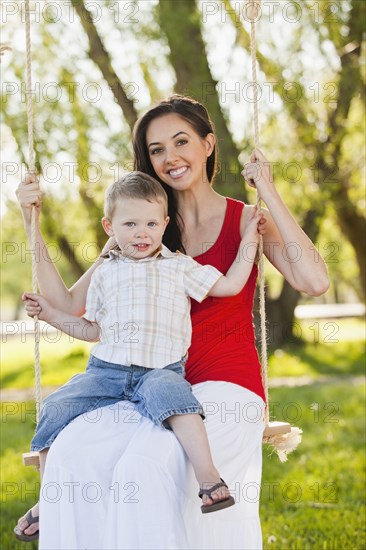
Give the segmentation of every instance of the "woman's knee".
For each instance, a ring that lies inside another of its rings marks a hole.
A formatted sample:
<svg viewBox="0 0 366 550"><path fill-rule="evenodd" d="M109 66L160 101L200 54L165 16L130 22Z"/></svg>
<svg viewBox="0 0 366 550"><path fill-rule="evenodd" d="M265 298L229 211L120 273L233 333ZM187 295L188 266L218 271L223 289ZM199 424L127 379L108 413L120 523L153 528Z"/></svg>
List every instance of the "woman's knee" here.
<svg viewBox="0 0 366 550"><path fill-rule="evenodd" d="M142 465L149 470L157 468L169 470L172 463L179 463L184 457L184 452L176 437L171 431L158 427L150 421L145 421L139 428L138 435L136 433L116 465L116 471L130 471L141 470Z"/></svg>

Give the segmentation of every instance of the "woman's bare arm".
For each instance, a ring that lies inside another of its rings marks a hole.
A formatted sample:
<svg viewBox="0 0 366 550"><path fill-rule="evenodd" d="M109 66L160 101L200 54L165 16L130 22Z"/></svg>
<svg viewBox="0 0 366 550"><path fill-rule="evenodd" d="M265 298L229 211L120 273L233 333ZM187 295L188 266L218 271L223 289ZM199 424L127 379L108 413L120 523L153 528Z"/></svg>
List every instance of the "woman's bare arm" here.
<svg viewBox="0 0 366 550"><path fill-rule="evenodd" d="M246 179L250 185L257 188L261 197L268 207L266 214L267 224L265 233L263 237L264 243L264 252L270 261L295 289L314 296L322 295L329 288L329 281L327 269L324 261L317 251L313 243L300 227L281 198L273 183L269 164L264 156L260 151L256 149L251 158L251 164L245 165L244 174ZM244 231L245 221L250 213L252 207L246 207L243 212L242 221L242 228Z"/></svg>
<svg viewBox="0 0 366 550"><path fill-rule="evenodd" d="M49 302L54 307L63 311L76 315L82 315L85 310L86 296L92 274L97 267L103 262L103 259L98 259L78 281L69 289L65 285L53 262L50 257L39 226L39 217L41 209L41 203L42 195L37 177L33 174L27 174L25 180L18 186L16 194L21 207L25 227L29 241L31 240L31 213L32 205L35 204L36 220L36 256L37 274L40 290L42 294ZM109 240L104 249L109 249Z"/></svg>

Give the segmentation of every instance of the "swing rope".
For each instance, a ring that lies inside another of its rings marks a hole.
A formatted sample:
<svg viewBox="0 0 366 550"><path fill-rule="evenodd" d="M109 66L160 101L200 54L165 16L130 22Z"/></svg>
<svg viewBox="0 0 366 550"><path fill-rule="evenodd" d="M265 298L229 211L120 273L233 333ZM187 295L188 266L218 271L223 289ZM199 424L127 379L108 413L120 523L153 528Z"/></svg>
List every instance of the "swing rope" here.
<svg viewBox="0 0 366 550"><path fill-rule="evenodd" d="M264 442L268 443L273 446L281 462L287 461L287 454L295 450L301 441L301 436L302 430L296 427L292 427L287 423L282 423L282 426L277 433L271 433L269 418L268 368L267 343L266 317L265 300L263 239L260 235L258 250L259 262L259 298L260 320L261 360L261 373L264 391L267 405L265 411L265 428L268 434L264 433ZM254 129L254 139L255 149L259 149L259 130L258 93L256 43L256 20L260 13L260 6L261 0L247 0L246 7L246 14L250 22L250 45L252 76L252 80L254 91L253 111ZM258 211L261 211L261 199L257 190L257 205Z"/></svg>
<svg viewBox="0 0 366 550"><path fill-rule="evenodd" d="M265 412L265 425L268 426L269 422L269 413L268 374L267 340L265 298L264 270L263 238L261 234L259 240L258 252L259 262L258 261L260 283L259 288L260 329L261 341L261 373L263 385L267 406ZM248 4L248 13L250 20L250 47L251 57L252 79L254 91L254 99L253 103L254 117L254 141L255 149L259 149L259 128L258 95L256 47L256 24L255 20L257 16L260 5L260 0L251 0ZM257 206L259 213L262 209L261 200L257 190Z"/></svg>
<svg viewBox="0 0 366 550"><path fill-rule="evenodd" d="M28 159L29 173L36 174L34 140L34 130L33 119L34 121L32 90L32 60L31 49L30 14L29 0L25 0L25 18L26 40L26 86L27 108L28 146L29 146ZM41 391L40 350L39 352L40 330L38 316L34 316L34 330L35 336L34 349L35 363L34 361L35 379L36 420L38 424L42 400ZM32 204L31 215L31 237L32 279L32 292L37 294L38 290L37 270L36 249L36 207Z"/></svg>

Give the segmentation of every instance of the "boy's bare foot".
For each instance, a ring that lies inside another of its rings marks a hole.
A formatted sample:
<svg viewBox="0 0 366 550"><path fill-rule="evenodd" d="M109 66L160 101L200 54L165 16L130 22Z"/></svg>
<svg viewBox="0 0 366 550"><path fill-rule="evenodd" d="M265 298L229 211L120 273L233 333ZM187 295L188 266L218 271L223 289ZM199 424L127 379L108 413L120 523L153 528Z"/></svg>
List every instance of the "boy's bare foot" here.
<svg viewBox="0 0 366 550"><path fill-rule="evenodd" d="M27 513L18 520L18 523L14 530L16 534L21 535L31 536L36 534L39 530L39 523L38 521L31 524L29 522L27 519L28 512L30 512L32 518L36 518L39 514L39 503L36 503Z"/></svg>

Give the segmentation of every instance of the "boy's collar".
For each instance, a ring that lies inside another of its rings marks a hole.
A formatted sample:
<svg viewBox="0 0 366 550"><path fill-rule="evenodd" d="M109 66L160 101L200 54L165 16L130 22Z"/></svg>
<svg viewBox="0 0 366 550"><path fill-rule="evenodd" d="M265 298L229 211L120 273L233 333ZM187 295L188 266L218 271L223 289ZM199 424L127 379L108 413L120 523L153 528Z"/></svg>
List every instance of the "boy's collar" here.
<svg viewBox="0 0 366 550"><path fill-rule="evenodd" d="M179 252L174 253L169 250L164 244L161 244L154 254L145 258L137 259L127 257L123 255L120 249L113 249L109 251L109 258L111 259L116 258L121 259L126 262L146 262L151 261L157 259L160 255L163 258L170 258L176 256Z"/></svg>

